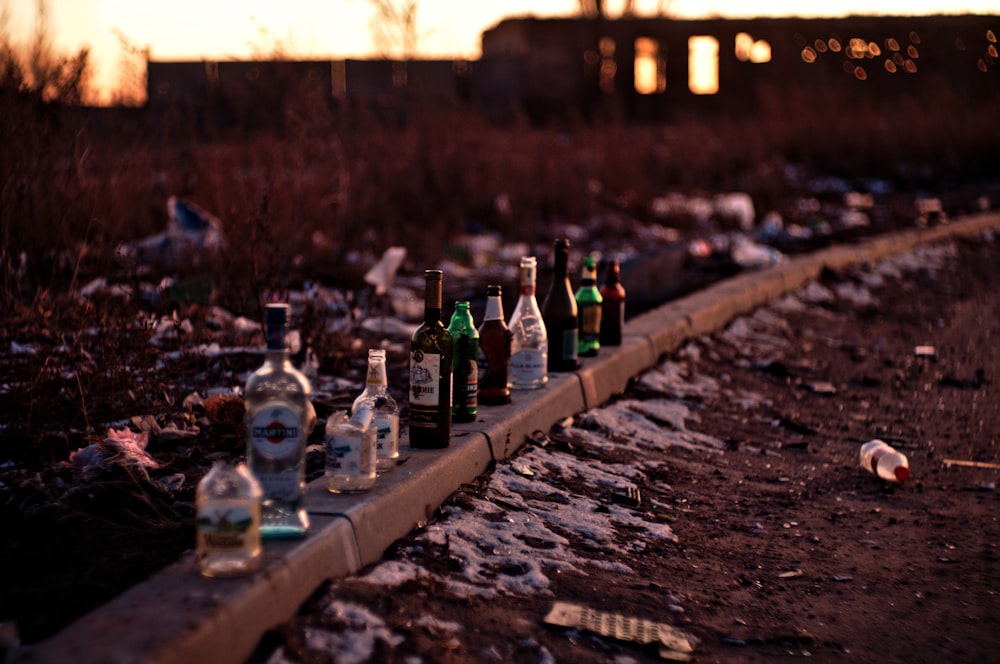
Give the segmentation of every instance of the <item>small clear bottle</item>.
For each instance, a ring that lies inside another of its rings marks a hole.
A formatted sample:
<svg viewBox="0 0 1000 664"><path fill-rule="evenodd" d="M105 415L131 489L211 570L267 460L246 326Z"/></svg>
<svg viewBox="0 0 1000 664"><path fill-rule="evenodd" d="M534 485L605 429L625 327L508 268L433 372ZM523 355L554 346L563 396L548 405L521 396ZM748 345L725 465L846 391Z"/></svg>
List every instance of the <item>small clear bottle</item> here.
<svg viewBox="0 0 1000 664"><path fill-rule="evenodd" d="M546 327L536 297L537 259L533 256L527 256L520 259L520 294L509 324L511 335L511 357L509 367L511 389L536 389L544 387L548 380L548 340Z"/></svg>
<svg viewBox="0 0 1000 664"><path fill-rule="evenodd" d="M342 411L332 414L327 420L325 427L325 477L327 489L332 493L359 493L368 491L373 487L376 480L376 431L373 425L374 412L363 404L358 410L348 417L348 412Z"/></svg>
<svg viewBox="0 0 1000 664"><path fill-rule="evenodd" d="M266 305L266 353L263 365L248 378L244 392L246 411L244 419L248 442L246 463L263 488L261 523L261 536L267 538L304 537L309 527L309 520L304 506L306 445L317 418L311 399L311 385L307 377L292 365L286 338L290 313L289 304L275 303Z"/></svg>
<svg viewBox="0 0 1000 664"><path fill-rule="evenodd" d="M196 557L200 573L207 577L232 577L250 574L259 569L261 554L261 537L260 532L262 488L245 464L230 465L218 460L197 486L196 497L197 525Z"/></svg>
<svg viewBox="0 0 1000 664"><path fill-rule="evenodd" d="M902 483L909 479L910 473L907 457L880 439L875 439L862 444L859 453L859 464L862 468L884 480L896 483Z"/></svg>
<svg viewBox="0 0 1000 664"><path fill-rule="evenodd" d="M351 411L352 415L364 406L373 412L373 422L376 433L376 469L378 473L388 472L394 469L398 461L399 453L399 408L397 402L388 392L386 353L384 349L369 349L365 390L354 400Z"/></svg>

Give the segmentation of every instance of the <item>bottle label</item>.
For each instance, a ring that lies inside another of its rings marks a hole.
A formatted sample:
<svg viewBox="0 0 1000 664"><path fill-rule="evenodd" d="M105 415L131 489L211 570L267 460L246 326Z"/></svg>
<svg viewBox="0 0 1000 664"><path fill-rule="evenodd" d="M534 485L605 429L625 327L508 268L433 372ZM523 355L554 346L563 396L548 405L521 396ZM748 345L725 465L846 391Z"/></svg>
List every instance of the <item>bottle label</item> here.
<svg viewBox="0 0 1000 664"><path fill-rule="evenodd" d="M361 473L362 439L360 432L355 435L345 434L335 434L326 438L326 468L339 474L357 475Z"/></svg>
<svg viewBox="0 0 1000 664"><path fill-rule="evenodd" d="M250 441L255 453L263 458L274 459L287 457L298 451L302 437L301 418L298 409L285 400L272 399L261 404L250 417Z"/></svg>
<svg viewBox="0 0 1000 664"><path fill-rule="evenodd" d="M580 307L580 321L581 323L579 333L581 339L593 340L598 337L600 329L602 312L599 304Z"/></svg>
<svg viewBox="0 0 1000 664"><path fill-rule="evenodd" d="M229 554L242 552L251 555L259 539L260 508L256 502L236 503L222 501L208 503L197 510L197 550L202 554L225 553Z"/></svg>
<svg viewBox="0 0 1000 664"><path fill-rule="evenodd" d="M295 466L283 472L261 472L258 468L253 471L261 486L265 498L271 500L290 503L297 501L301 498L301 492L303 488L303 481L300 476L301 464Z"/></svg>
<svg viewBox="0 0 1000 664"><path fill-rule="evenodd" d="M440 396L439 382L441 362L441 355L437 353L426 353L419 349L412 352L410 366L410 393L409 397L411 405L435 407L439 404Z"/></svg>
<svg viewBox="0 0 1000 664"><path fill-rule="evenodd" d="M512 380L516 382L530 382L539 380L546 375L546 361L542 353L536 350L520 350L512 354L510 362L510 371Z"/></svg>
<svg viewBox="0 0 1000 664"><path fill-rule="evenodd" d="M578 330L574 328L563 331L563 339L562 360L576 360L578 357Z"/></svg>
<svg viewBox="0 0 1000 664"><path fill-rule="evenodd" d="M455 404L462 407L476 407L477 403L478 389L478 363L474 360L462 362L460 373L456 374L460 381L455 397Z"/></svg>
<svg viewBox="0 0 1000 664"><path fill-rule="evenodd" d="M388 455L393 452L393 441L398 439L398 416L378 416L373 420L373 424L376 428L377 434L377 450L379 454Z"/></svg>

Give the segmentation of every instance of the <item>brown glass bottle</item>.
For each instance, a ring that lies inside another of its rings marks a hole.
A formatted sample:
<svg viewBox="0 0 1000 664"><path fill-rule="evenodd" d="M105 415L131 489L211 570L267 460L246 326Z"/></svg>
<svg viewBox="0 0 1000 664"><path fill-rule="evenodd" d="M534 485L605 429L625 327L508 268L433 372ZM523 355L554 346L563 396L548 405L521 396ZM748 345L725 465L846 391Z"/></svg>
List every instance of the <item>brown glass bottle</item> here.
<svg viewBox="0 0 1000 664"><path fill-rule="evenodd" d="M500 285L488 285L487 290L487 302L483 322L479 329L480 362L479 367L479 401L484 404L495 405L507 404L511 402L511 392L508 383L512 341L512 334L505 321L502 302L502 291Z"/></svg>
<svg viewBox="0 0 1000 664"><path fill-rule="evenodd" d="M607 262L605 282L600 291L602 298L602 311L600 331L600 344L606 346L616 346L621 345L625 314L626 291L620 282L620 266L617 260L612 259Z"/></svg>
<svg viewBox="0 0 1000 664"><path fill-rule="evenodd" d="M411 339L409 390L409 434L410 446L414 448L442 448L449 446L452 426L452 373L453 351L452 337L441 320L442 306L442 272L438 270L425 270L425 314L423 322L414 333Z"/></svg>
<svg viewBox="0 0 1000 664"><path fill-rule="evenodd" d="M559 239L554 242L554 271L552 283L543 303L542 313L549 340L548 355L548 371L553 372L573 371L578 368L578 310L568 273L568 264L570 243L568 239Z"/></svg>

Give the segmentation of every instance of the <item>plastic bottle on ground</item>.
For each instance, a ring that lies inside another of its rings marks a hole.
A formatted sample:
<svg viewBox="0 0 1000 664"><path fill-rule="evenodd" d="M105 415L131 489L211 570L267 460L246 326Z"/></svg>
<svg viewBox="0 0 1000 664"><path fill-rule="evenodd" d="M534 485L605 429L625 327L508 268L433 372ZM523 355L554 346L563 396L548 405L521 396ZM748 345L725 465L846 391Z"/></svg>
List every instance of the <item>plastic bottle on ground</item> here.
<svg viewBox="0 0 1000 664"><path fill-rule="evenodd" d="M860 449L859 456L859 461L862 468L886 481L900 483L910 478L910 471L907 457L880 439L874 439L863 444Z"/></svg>

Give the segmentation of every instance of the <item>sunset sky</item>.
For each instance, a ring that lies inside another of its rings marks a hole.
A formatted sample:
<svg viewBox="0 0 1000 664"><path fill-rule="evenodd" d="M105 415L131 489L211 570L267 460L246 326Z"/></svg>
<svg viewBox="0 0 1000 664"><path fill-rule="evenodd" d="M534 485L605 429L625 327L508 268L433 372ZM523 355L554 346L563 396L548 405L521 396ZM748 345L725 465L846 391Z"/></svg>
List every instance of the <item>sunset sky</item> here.
<svg viewBox="0 0 1000 664"><path fill-rule="evenodd" d="M45 0L55 49L70 55L86 45L91 49L96 84L103 88L114 87L120 78L121 47L118 34L132 45L149 50L153 60L239 59L271 54L279 47L286 56L296 58L369 57L377 54L371 28L374 11L369 0L105 0ZM578 0L418 0L417 26L419 56L478 57L481 32L508 16L567 16L578 12ZM811 3L791 0L761 0L752 4L743 0L674 0L663 3L673 16L684 18L708 16L831 16L854 14L998 13L997 0L823 0ZM32 33L38 0L0 0L0 9L8 12L7 30L15 43L27 41ZM657 0L635 0L640 14L656 11ZM611 14L616 14L622 0L605 0Z"/></svg>

